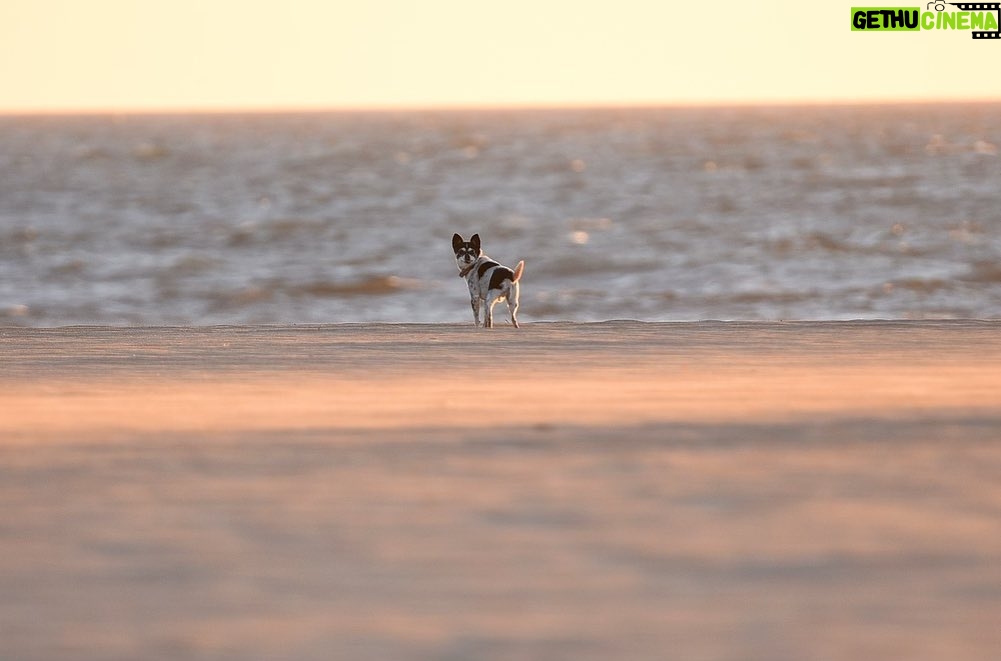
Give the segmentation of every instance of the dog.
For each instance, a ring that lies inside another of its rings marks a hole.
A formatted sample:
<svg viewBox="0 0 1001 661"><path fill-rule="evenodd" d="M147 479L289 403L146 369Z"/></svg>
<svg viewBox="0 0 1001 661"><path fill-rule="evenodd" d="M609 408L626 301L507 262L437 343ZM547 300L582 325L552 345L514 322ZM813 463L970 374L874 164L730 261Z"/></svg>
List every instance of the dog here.
<svg viewBox="0 0 1001 661"><path fill-rule="evenodd" d="M510 314L512 323L515 328L520 328L517 318L520 290L519 282L524 269L524 260L520 261L513 270L491 259L482 252L479 234L475 234L466 242L457 232L452 238L452 245L460 277L466 279L476 327L480 326L480 307L484 303L484 327L489 328L493 327L493 308L496 303L506 300Z"/></svg>

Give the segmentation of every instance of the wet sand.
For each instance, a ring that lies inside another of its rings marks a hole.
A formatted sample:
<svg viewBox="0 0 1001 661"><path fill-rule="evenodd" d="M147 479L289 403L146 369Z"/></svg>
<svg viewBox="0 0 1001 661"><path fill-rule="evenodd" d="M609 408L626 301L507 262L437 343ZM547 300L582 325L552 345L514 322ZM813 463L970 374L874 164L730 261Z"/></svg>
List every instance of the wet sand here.
<svg viewBox="0 0 1001 661"><path fill-rule="evenodd" d="M0 657L15 659L894 659L988 659L1001 645L1001 321L835 323L528 324L485 331L457 325L366 325L182 328L0 328Z"/></svg>

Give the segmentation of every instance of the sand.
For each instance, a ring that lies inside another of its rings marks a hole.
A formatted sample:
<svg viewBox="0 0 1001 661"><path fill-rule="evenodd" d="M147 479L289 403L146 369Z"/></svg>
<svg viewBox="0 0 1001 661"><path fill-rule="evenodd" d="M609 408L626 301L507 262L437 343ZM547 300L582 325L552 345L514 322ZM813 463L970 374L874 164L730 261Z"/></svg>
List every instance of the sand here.
<svg viewBox="0 0 1001 661"><path fill-rule="evenodd" d="M1001 645L1001 322L909 321L832 323L527 324L484 331L458 325L350 325L261 327L0 329L0 638L4 659L897 659L988 659Z"/></svg>

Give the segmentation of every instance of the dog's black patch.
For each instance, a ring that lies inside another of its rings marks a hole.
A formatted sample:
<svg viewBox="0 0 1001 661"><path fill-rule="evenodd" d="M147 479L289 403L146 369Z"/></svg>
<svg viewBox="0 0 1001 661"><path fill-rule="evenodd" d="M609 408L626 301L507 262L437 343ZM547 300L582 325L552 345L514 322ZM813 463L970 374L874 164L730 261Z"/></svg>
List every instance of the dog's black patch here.
<svg viewBox="0 0 1001 661"><path fill-rule="evenodd" d="M482 278L485 272L489 269L495 266L499 266L497 262L490 261L486 261L479 266L477 270L477 274L479 278Z"/></svg>
<svg viewBox="0 0 1001 661"><path fill-rule="evenodd" d="M491 278L489 284L489 289L500 289L504 280L513 280L513 271L506 267L499 267L491 274Z"/></svg>

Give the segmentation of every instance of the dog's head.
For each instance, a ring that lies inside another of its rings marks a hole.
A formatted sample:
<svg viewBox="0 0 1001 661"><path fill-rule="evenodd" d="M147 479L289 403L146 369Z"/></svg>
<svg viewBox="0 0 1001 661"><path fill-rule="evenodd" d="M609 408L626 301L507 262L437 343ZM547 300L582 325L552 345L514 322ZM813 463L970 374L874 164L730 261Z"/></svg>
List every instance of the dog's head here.
<svg viewBox="0 0 1001 661"><path fill-rule="evenodd" d="M482 255L480 239L477 233L471 237L469 241L464 241L460 235L456 233L452 238L452 244L458 268L461 270L466 268L478 259Z"/></svg>

